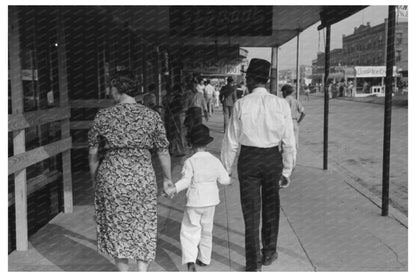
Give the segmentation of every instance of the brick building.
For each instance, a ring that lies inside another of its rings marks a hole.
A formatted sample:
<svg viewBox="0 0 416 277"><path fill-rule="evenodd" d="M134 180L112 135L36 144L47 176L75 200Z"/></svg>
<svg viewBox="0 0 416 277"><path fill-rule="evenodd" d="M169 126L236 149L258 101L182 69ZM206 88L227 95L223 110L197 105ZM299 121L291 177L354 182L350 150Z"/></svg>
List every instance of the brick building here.
<svg viewBox="0 0 416 277"><path fill-rule="evenodd" d="M385 22L372 27L369 22L365 25L361 25L354 28L354 32L349 35L343 35L342 40L343 47L339 49L333 49L330 53L330 73L336 72L336 67L342 66L346 67L359 66L384 66L386 54L386 33L387 19L385 19ZM396 67L403 77L407 77L408 65L408 21L402 22L396 22L395 33L395 37ZM321 52L317 52L317 59L312 61L313 73L316 77L324 73L325 54Z"/></svg>

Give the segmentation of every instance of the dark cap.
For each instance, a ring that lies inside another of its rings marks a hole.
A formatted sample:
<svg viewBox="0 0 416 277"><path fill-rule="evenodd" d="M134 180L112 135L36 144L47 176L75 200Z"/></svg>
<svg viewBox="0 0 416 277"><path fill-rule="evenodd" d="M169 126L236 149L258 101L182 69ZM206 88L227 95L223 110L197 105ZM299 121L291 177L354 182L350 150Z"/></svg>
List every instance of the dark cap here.
<svg viewBox="0 0 416 277"><path fill-rule="evenodd" d="M254 58L252 59L251 59L248 67L246 71L240 70L243 72L253 77L259 78L268 79L270 75L270 69L271 63L263 59Z"/></svg>
<svg viewBox="0 0 416 277"><path fill-rule="evenodd" d="M291 94L293 91L293 89L291 85L287 84L286 84L282 86L281 91L283 92L287 92L285 93Z"/></svg>

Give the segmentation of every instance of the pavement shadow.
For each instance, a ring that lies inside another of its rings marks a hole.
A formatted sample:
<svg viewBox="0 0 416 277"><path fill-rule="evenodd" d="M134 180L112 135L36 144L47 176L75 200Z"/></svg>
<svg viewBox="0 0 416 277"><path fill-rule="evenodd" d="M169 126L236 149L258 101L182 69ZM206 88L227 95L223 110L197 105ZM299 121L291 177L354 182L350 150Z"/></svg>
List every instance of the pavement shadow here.
<svg viewBox="0 0 416 277"><path fill-rule="evenodd" d="M163 225L159 227L159 233L157 245L157 249L156 262L166 270L169 271L179 271L178 265L175 265L174 261L169 257L168 252L173 253L181 258L180 239L180 234L181 222L159 215L158 221L163 222ZM232 242L214 235L213 238L212 261L218 262L233 269L236 269L240 270L242 265L230 259L230 251L232 250L241 255L245 256L245 248ZM165 236L176 242L174 244L165 240L160 236ZM222 251L218 251L220 246ZM223 251L225 247L227 250Z"/></svg>
<svg viewBox="0 0 416 277"><path fill-rule="evenodd" d="M41 236L34 236L31 240L32 246L44 257L64 271L117 271L116 267L113 263L97 252L96 247L96 241L74 232L55 224L48 224L42 229Z"/></svg>

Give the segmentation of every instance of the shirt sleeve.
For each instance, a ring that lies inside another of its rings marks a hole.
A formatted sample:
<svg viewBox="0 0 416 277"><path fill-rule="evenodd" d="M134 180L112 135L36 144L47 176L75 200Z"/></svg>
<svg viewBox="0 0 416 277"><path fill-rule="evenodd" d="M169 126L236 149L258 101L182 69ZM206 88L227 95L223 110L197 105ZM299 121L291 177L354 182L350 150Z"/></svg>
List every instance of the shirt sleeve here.
<svg viewBox="0 0 416 277"><path fill-rule="evenodd" d="M289 105L285 100L283 103L283 110L285 126L283 135L282 139L283 157L283 170L282 175L286 177L290 177L293 167L294 160L296 159L296 147L295 138L292 119L291 112Z"/></svg>
<svg viewBox="0 0 416 277"><path fill-rule="evenodd" d="M101 111L99 111L96 115L91 127L88 133L88 144L89 148L94 148L99 146L100 142L101 117Z"/></svg>
<svg viewBox="0 0 416 277"><path fill-rule="evenodd" d="M231 184L231 179L228 173L224 167L218 159L218 168L219 176L217 180L221 185L227 185Z"/></svg>
<svg viewBox="0 0 416 277"><path fill-rule="evenodd" d="M159 114L155 112L155 117L156 125L154 130L152 134L152 140L154 149L155 148L159 151L163 150L167 150L169 146L169 142L166 137L166 131L160 116Z"/></svg>
<svg viewBox="0 0 416 277"><path fill-rule="evenodd" d="M234 162L238 148L239 144L238 140L239 134L240 129L238 116L239 112L239 102L237 101L233 108L233 112L231 117L223 139L221 151L221 159L227 172L230 173L232 172L232 166Z"/></svg>
<svg viewBox="0 0 416 277"><path fill-rule="evenodd" d="M193 175L193 171L192 166L189 160L190 159L187 159L184 164L183 168L182 169L182 177L179 181L175 183L175 185L177 192L179 192L189 187L192 180Z"/></svg>

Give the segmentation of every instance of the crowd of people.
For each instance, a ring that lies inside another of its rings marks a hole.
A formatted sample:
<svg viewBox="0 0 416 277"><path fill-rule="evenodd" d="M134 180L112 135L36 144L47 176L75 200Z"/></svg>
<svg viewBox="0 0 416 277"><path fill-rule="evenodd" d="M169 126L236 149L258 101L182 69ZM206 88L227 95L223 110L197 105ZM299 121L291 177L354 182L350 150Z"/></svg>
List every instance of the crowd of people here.
<svg viewBox="0 0 416 277"><path fill-rule="evenodd" d="M196 266L208 266L211 262L212 242L215 208L220 202L217 184L230 185L234 162L239 147L241 148L237 167L241 204L245 226L245 243L246 271L261 271L262 266L270 265L278 258L277 239L279 228L280 205L279 190L289 186L291 174L295 166L298 143L298 125L305 115L303 105L291 96L293 89L288 85L281 88L285 99L269 93L266 88L269 77L270 62L260 59L252 59L246 72L246 87L243 82L235 86L233 77L227 78L227 84L220 89L198 76L185 85L175 84L172 88L166 87L166 94L163 101L163 113L159 110L154 97L149 94L143 101L143 105L136 102L137 84L127 72L121 73L112 78L110 86L112 96L117 104L99 111L88 134L90 170L95 193L95 200L98 251L114 257L116 265L120 271L128 271L128 259L137 260L139 271L147 271L149 264L155 259L157 238L157 189L155 173L151 161L151 151L155 151L163 170L163 190L166 196L173 197L181 191L186 190L186 205L179 235L182 253L182 264L186 264L189 271L196 271ZM224 136L222 141L220 159L207 151L207 145L213 141L209 128L202 122L209 120L221 102L224 116ZM184 162L181 176L175 183L171 175L171 155L188 155ZM99 151L104 153L100 159Z"/></svg>

